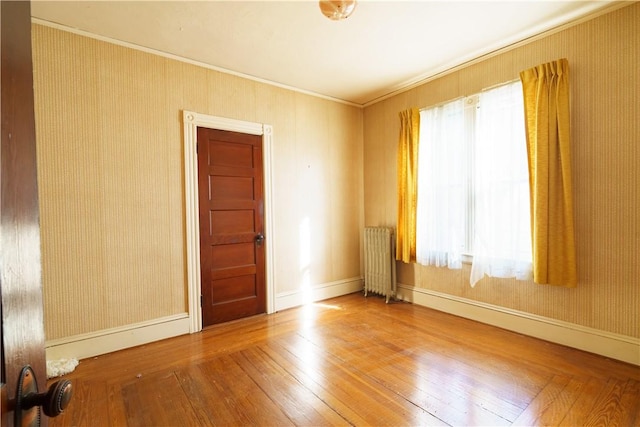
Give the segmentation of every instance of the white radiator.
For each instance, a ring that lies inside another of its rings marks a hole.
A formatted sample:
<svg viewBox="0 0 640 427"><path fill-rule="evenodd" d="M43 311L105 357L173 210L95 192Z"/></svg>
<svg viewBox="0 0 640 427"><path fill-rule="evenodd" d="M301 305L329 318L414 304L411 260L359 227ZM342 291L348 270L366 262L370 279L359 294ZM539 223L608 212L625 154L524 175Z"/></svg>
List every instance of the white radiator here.
<svg viewBox="0 0 640 427"><path fill-rule="evenodd" d="M387 304L390 298L396 296L396 277L395 248L394 229L386 227L365 227L364 234L364 284L365 298L369 292L385 296Z"/></svg>

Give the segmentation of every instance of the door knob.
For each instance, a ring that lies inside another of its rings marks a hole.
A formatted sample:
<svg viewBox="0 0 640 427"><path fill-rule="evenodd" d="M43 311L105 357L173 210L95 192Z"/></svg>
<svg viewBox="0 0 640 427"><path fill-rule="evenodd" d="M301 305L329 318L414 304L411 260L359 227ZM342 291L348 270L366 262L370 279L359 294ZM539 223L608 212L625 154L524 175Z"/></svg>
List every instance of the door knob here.
<svg viewBox="0 0 640 427"><path fill-rule="evenodd" d="M65 410L69 403L73 393L71 381L67 380L60 380L51 385L46 393L31 393L24 397L22 407L26 409L36 406L41 406L44 413L49 417L54 417L59 415Z"/></svg>
<svg viewBox="0 0 640 427"><path fill-rule="evenodd" d="M46 392L42 393L37 392L38 388L37 383L33 369L27 365L22 369L20 374L16 396L14 414L14 426L21 426L25 425L34 426L40 426L40 415L38 407L42 407L42 411L49 417L54 417L60 415L68 406L73 393L72 383L68 380L61 380L52 384Z"/></svg>
<svg viewBox="0 0 640 427"><path fill-rule="evenodd" d="M264 240L264 235L260 233L258 233L255 237L255 241L258 246L261 246Z"/></svg>

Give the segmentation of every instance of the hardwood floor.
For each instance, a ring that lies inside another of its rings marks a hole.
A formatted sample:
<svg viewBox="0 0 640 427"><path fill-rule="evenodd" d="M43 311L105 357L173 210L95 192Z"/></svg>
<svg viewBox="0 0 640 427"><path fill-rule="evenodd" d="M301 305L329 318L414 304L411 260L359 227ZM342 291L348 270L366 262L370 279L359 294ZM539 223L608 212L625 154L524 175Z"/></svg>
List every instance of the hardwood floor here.
<svg viewBox="0 0 640 427"><path fill-rule="evenodd" d="M73 373L64 377L72 380L76 391L68 410L50 422L50 426L105 426L314 425L449 425L462 426L481 425L640 426L640 368L399 301L385 305L384 299L353 294L267 316L263 315L219 325L197 334L183 336L82 361Z"/></svg>

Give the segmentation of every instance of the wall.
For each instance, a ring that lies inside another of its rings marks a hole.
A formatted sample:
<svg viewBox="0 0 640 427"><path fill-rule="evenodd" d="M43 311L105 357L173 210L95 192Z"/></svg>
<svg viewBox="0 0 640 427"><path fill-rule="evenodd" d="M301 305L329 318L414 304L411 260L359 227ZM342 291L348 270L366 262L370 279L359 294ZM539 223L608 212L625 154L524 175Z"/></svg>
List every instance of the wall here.
<svg viewBox="0 0 640 427"><path fill-rule="evenodd" d="M84 347L70 347L51 356L84 357L101 352L90 348L98 337L115 334L129 346L151 339L136 335L136 329L184 318L187 308L185 210L182 110L273 125L273 190L276 300L299 301L303 286L325 296L360 288L360 235L363 224L362 109L257 82L160 56L36 24L32 27L37 141L41 212L45 325L47 341L50 348L84 341ZM117 348L110 344L102 347L102 352ZM156 330L160 339L168 332Z"/></svg>
<svg viewBox="0 0 640 427"><path fill-rule="evenodd" d="M367 107L364 116L365 225L396 225L396 147L399 131L398 112L411 107L425 107L461 96L476 93L484 88L518 78L520 71L561 57L568 58L571 71L573 178L579 284L576 289L537 285L531 282L485 278L474 289L469 286L470 264L459 270L398 263L398 277L403 297L455 313L511 328L510 323L525 319L537 322L528 326L524 332L535 334L549 324L557 326L554 338L541 333L542 337L598 352L585 341L606 337L605 345L626 345L625 356L613 355L640 364L640 189L639 93L638 72L640 65L640 4L636 3L530 42L456 70L412 89ZM504 318L500 321L489 318L496 313ZM572 338L570 334L584 334L579 338Z"/></svg>

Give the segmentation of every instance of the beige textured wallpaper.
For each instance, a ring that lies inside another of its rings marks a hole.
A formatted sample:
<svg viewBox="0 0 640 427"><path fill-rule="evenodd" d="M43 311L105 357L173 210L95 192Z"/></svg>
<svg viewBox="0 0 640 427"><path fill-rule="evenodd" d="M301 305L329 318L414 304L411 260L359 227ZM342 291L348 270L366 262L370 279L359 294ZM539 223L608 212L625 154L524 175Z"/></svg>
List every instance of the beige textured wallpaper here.
<svg viewBox="0 0 640 427"><path fill-rule="evenodd" d="M484 278L474 289L469 286L469 265L459 271L399 263L398 278L401 283L623 335L640 338L640 128L639 85L640 55L640 3L630 5L458 70L366 108L364 118L365 225L396 225L396 147L399 129L398 112L410 107L424 107L465 95L476 93L483 88L518 78L520 71L544 62L564 57L569 60L571 76L573 176L579 282L576 290L539 285L529 282Z"/></svg>
<svg viewBox="0 0 640 427"><path fill-rule="evenodd" d="M187 311L186 253L183 143L181 121L182 110L273 125L273 193L276 263L276 294L325 283L360 277L360 231L363 225L363 113L361 109L236 77L196 66L35 24L32 31L42 246L46 339L52 340L150 320ZM313 241L304 240L308 229Z"/></svg>

